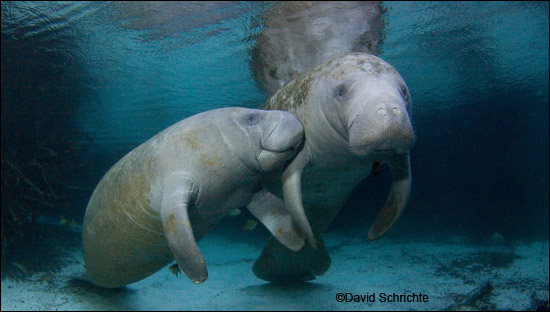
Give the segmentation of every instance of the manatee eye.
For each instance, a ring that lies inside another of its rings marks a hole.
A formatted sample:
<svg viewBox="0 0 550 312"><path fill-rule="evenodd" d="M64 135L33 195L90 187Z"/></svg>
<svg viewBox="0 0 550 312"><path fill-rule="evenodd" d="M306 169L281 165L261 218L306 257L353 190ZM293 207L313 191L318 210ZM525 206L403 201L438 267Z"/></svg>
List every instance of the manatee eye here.
<svg viewBox="0 0 550 312"><path fill-rule="evenodd" d="M251 113L244 116L244 120L243 120L246 125L250 125L249 126L258 124L261 118L259 113Z"/></svg>
<svg viewBox="0 0 550 312"><path fill-rule="evenodd" d="M336 87L334 92L334 96L340 101L346 98L348 92L348 88L346 84L340 84L340 85Z"/></svg>
<svg viewBox="0 0 550 312"><path fill-rule="evenodd" d="M409 93L407 92L407 88L404 86L402 86L400 91L402 96L405 101L406 102L408 103L410 99L409 97Z"/></svg>

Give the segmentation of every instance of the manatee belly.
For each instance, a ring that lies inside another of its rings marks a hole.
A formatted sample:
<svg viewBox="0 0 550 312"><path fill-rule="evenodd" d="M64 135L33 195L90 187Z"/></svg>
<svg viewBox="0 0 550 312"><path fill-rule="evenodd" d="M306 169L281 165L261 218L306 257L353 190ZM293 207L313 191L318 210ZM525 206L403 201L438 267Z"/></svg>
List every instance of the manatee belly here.
<svg viewBox="0 0 550 312"><path fill-rule="evenodd" d="M350 168L312 168L312 170L305 170L302 180L303 204L312 227L313 232L317 235L324 232L339 212L351 194L356 185L362 181L369 173L368 167L354 167Z"/></svg>
<svg viewBox="0 0 550 312"><path fill-rule="evenodd" d="M143 148L138 148L119 161L103 178L95 189L87 208L83 226L83 253L86 266L86 278L94 284L105 287L120 287L140 280L154 273L172 261L173 257L168 246L164 235L159 213L152 209L149 197L151 181L154 177L155 168L151 159Z"/></svg>
<svg viewBox="0 0 550 312"><path fill-rule="evenodd" d="M348 167L343 163L338 166L328 167L316 167L316 166L305 168L301 181L302 193L302 201L309 222L315 235L319 235L324 232L342 208L354 189L370 172L369 161L367 159L363 162L357 162L358 166ZM265 177L263 182L270 191L283 199L282 189L280 181L281 173L272 173Z"/></svg>

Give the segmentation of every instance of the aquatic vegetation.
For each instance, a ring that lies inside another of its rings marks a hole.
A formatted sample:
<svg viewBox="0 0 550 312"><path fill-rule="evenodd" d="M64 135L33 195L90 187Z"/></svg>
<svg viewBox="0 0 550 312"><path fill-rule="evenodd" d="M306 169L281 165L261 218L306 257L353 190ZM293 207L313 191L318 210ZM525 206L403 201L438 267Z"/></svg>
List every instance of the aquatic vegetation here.
<svg viewBox="0 0 550 312"><path fill-rule="evenodd" d="M14 243L19 238L25 238L33 233L33 225L37 216L41 214L58 215L64 211L69 212L72 207L70 194L76 191L81 192L91 189L76 185L69 181L69 174L74 170L81 168L85 165L77 161L78 150L74 141L61 141L53 145L41 144L33 149L29 146L26 154L34 155L30 157L21 157L17 150L11 151L2 149L2 209L1 217L2 239L2 261L6 258L9 252L10 245ZM60 224L66 223L73 228L78 223L73 218L70 222L66 219L60 217Z"/></svg>
<svg viewBox="0 0 550 312"><path fill-rule="evenodd" d="M75 217L74 200L84 191L92 191L74 183L85 164L80 157L91 141L89 136L84 135L80 130L75 131L77 92L66 91L75 89L81 76L80 68L74 63L73 55L58 53L59 49L75 50L74 44L61 35L43 40L40 36L22 39L14 32L7 31L17 26L18 22L3 19L2 30L2 129L1 133L2 207L1 222L2 234L2 261L6 258L9 249L19 238L32 237L37 216L43 214L57 217L61 213ZM2 12L10 5L2 2Z"/></svg>

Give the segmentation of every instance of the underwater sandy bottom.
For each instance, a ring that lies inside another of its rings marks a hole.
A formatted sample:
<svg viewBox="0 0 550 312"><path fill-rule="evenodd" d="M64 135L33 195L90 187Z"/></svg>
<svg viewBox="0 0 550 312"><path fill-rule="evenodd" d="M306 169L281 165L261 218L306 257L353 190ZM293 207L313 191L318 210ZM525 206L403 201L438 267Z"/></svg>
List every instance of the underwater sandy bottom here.
<svg viewBox="0 0 550 312"><path fill-rule="evenodd" d="M79 245L80 232L66 232L56 235L45 235L36 250L58 251L63 254L61 266L12 277L3 276L1 283L1 310L252 310L438 310L442 309L461 310L483 309L512 310L530 310L548 300L549 276L549 242L481 243L474 244L458 237L437 241L432 239L416 238L407 241L386 237L374 242L366 240L368 229L325 233L325 243L332 259L332 266L328 272L314 281L305 283L268 283L256 278L251 269L264 244L264 238L245 234L240 237L228 235L221 230L214 230L198 243L205 257L209 272L208 281L195 286L182 274L176 277L166 268L146 279L119 290L110 290L98 288L71 278L83 270L83 262ZM35 252L29 261L46 262L50 252ZM407 295L416 302L387 302L394 295ZM412 294L422 294L422 303L417 295L414 300ZM23 271L26 267L21 263L17 264L23 267L13 269Z"/></svg>

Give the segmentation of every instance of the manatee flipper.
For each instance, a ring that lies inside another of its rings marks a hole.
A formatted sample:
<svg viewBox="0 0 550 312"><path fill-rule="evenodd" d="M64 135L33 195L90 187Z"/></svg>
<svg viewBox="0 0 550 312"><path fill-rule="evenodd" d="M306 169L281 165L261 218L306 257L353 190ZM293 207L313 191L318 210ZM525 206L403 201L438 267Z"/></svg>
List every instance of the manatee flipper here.
<svg viewBox="0 0 550 312"><path fill-rule="evenodd" d="M267 281L277 281L300 280L305 281L314 279L316 275L320 275L326 272L330 267L331 261L323 243L322 238L319 234L317 244L317 249L313 249L310 245L305 245L303 249L298 252L291 252L273 238L269 239L260 256L256 261L253 267L253 271L256 276ZM388 161L393 179L392 187L390 193L386 202L369 233L369 239L375 239L379 238L386 232L387 232L402 212L409 196L411 181L409 153L398 155Z"/></svg>
<svg viewBox="0 0 550 312"><path fill-rule="evenodd" d="M206 265L202 254L197 245L190 222L188 214L188 208L192 206L198 191L198 187L189 176L182 174L173 174L166 181L162 196L161 217L165 235L169 246L180 268L189 278L192 282L196 284L204 282L208 276Z"/></svg>
<svg viewBox="0 0 550 312"><path fill-rule="evenodd" d="M330 268L331 262L330 256L326 250L322 237L318 237L317 248L313 248L307 244L298 252L292 252L271 236L261 254L254 264L253 269L254 274L261 279L268 281L307 281L314 280L316 275L322 275Z"/></svg>
<svg viewBox="0 0 550 312"><path fill-rule="evenodd" d="M410 193L411 181L410 162L409 153L394 155L388 162L392 175L392 183L390 193L383 208L382 208L369 231L368 236L370 240L374 240L378 239L388 231L399 217L407 203Z"/></svg>
<svg viewBox="0 0 550 312"><path fill-rule="evenodd" d="M292 220L291 216L286 209L282 199L264 189L262 189L253 196L250 202L247 206L249 210L271 233L279 242L288 248L293 251L299 251L304 245L305 241L305 237L303 233Z"/></svg>
<svg viewBox="0 0 550 312"><path fill-rule="evenodd" d="M299 153L283 172L282 176L284 203L285 207L292 217L293 221L297 223L298 227L303 231L310 245L314 248L316 248L316 242L310 225L305 212L302 201L301 183L301 179L303 171L310 163L310 152L308 147L306 144L303 150Z"/></svg>

